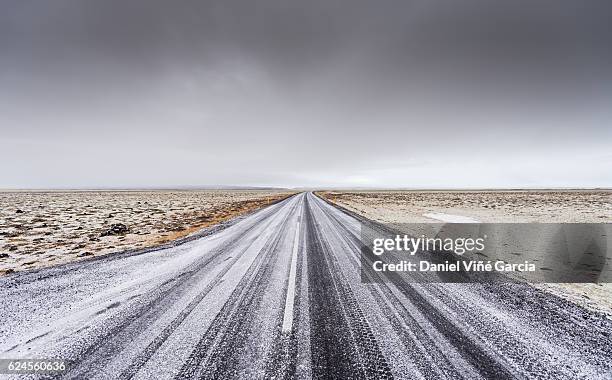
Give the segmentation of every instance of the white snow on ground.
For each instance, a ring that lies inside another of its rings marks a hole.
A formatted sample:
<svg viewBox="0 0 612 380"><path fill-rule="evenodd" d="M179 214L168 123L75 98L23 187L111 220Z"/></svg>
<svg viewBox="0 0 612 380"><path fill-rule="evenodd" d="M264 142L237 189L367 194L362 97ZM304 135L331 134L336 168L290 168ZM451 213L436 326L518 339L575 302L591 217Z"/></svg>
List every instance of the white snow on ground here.
<svg viewBox="0 0 612 380"><path fill-rule="evenodd" d="M442 213L427 213L422 216L429 218L449 223L480 223L480 221L469 217Z"/></svg>

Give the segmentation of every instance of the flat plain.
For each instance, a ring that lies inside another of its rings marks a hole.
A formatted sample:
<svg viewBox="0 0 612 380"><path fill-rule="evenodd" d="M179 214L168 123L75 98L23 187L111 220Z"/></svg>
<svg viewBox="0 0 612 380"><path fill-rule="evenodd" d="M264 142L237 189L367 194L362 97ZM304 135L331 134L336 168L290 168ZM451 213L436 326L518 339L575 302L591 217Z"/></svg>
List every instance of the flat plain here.
<svg viewBox="0 0 612 380"><path fill-rule="evenodd" d="M612 223L612 190L564 190L446 191L366 191L336 190L317 193L333 203L372 220L385 224L459 222L469 221L487 223ZM539 283L531 285L582 306L612 316L612 283Z"/></svg>
<svg viewBox="0 0 612 380"><path fill-rule="evenodd" d="M444 221L444 215L467 218L485 223L612 223L612 190L517 190L515 191L327 191L319 193L325 198L352 211L356 212L368 218L385 223L427 223Z"/></svg>
<svg viewBox="0 0 612 380"><path fill-rule="evenodd" d="M205 227L222 222L285 198L293 192L270 190L235 190L161 191L30 191L0 192L0 274L50 266L114 252L158 246L189 235Z"/></svg>

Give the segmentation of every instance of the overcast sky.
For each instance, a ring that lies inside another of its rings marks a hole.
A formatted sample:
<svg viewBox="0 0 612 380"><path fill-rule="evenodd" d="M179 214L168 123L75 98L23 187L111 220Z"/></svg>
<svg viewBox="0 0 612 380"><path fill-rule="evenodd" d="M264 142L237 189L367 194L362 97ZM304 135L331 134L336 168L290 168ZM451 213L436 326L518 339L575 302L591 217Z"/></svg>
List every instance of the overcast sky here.
<svg viewBox="0 0 612 380"><path fill-rule="evenodd" d="M0 188L164 187L217 185L387 187L612 187L612 2L581 0L519 1L357 0L261 1L7 0L0 5Z"/></svg>

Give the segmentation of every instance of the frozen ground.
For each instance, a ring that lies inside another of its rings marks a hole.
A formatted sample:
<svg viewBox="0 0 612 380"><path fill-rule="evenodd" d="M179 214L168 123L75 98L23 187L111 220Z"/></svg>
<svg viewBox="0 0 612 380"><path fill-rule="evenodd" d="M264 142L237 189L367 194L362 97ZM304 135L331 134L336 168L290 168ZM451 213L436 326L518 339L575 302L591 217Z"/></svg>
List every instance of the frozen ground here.
<svg viewBox="0 0 612 380"><path fill-rule="evenodd" d="M49 266L113 252L156 246L190 234L202 228L248 212L288 196L290 192L249 190L212 190L208 191L138 191L0 192L0 274Z"/></svg>
<svg viewBox="0 0 612 380"><path fill-rule="evenodd" d="M545 190L531 190L529 191L334 191L320 192L325 198L347 209L372 220L388 224L411 223L457 222L513 223L612 223L612 190L589 191L569 190L565 191ZM534 286L555 294L585 307L612 315L612 284L535 284Z"/></svg>

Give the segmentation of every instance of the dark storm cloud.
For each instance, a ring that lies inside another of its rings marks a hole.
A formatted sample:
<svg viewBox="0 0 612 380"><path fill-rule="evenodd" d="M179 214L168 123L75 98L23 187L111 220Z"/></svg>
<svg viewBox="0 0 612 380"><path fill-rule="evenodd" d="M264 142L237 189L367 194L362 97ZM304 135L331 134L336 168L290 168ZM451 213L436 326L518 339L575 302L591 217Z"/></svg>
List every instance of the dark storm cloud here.
<svg viewBox="0 0 612 380"><path fill-rule="evenodd" d="M612 6L609 1L320 1L23 1L4 2L0 14L0 131L3 135L1 160L18 162L6 170L0 186L62 186L210 184L220 183L298 185L327 184L389 186L612 186L610 174L604 169L611 161L604 153L611 142L609 104L612 99ZM466 173L460 177L448 162L460 163ZM579 158L568 162L568 151ZM54 166L52 175L42 167Z"/></svg>

